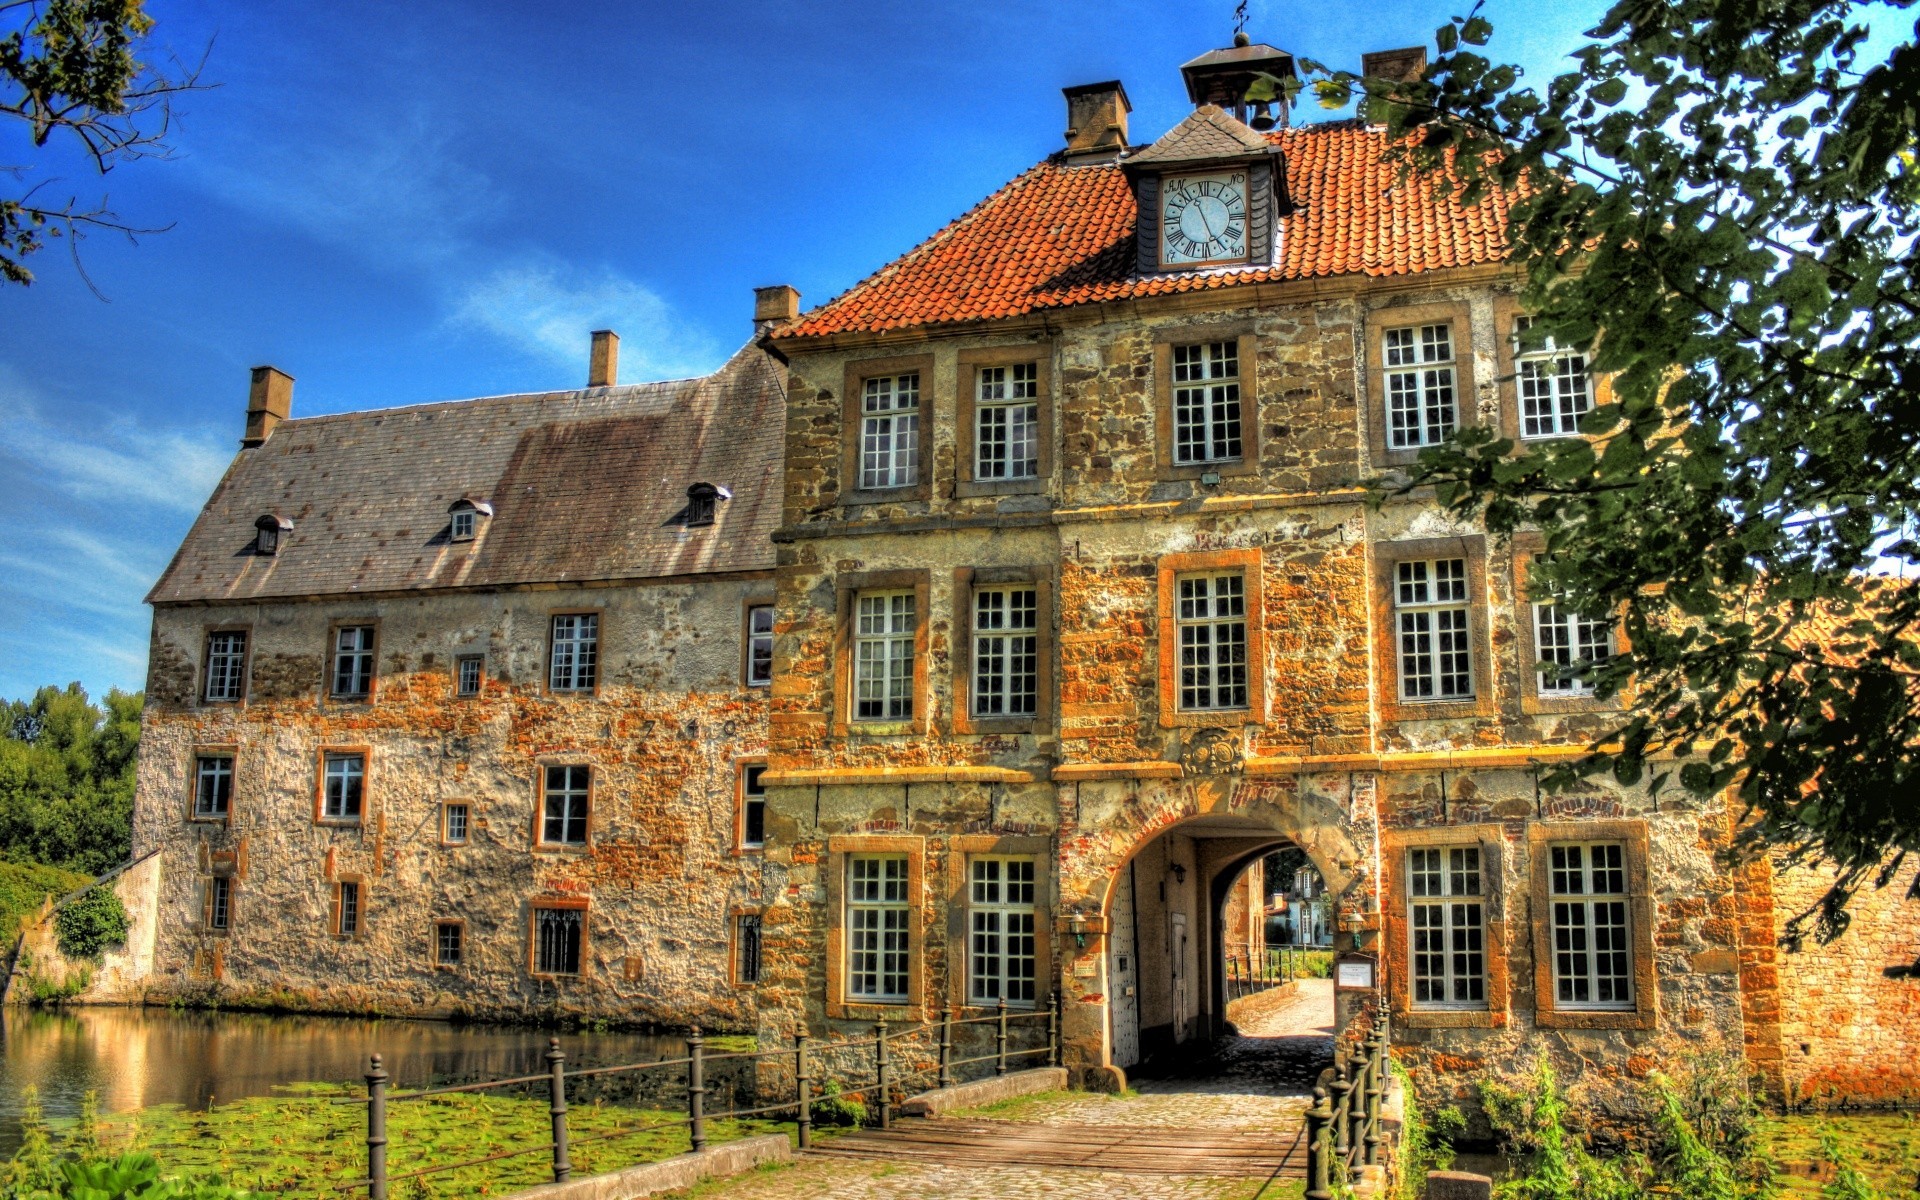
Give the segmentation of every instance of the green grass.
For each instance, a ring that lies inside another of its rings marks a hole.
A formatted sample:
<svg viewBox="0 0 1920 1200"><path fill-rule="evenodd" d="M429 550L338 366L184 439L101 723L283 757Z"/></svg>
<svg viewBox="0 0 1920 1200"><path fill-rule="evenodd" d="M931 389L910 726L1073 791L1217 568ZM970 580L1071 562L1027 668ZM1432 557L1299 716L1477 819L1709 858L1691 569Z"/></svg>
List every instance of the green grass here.
<svg viewBox="0 0 1920 1200"><path fill-rule="evenodd" d="M22 920L35 913L46 897L62 895L77 889L90 882L92 877L49 866L0 861L0 936L5 938L10 949L12 940L19 935Z"/></svg>
<svg viewBox="0 0 1920 1200"><path fill-rule="evenodd" d="M111 1150L138 1149L153 1154L170 1174L218 1173L235 1186L288 1195L315 1196L365 1176L365 1114L362 1105L335 1103L352 1094L340 1085L302 1085L275 1096L247 1099L198 1113L167 1105L102 1119L102 1141ZM395 1200L500 1195L551 1181L550 1120L545 1099L462 1093L389 1104L389 1171ZM594 1136L682 1118L683 1113L584 1103L569 1108L570 1158L577 1178L684 1153L691 1148L685 1126L661 1128L598 1141ZM709 1145L763 1133L786 1132L790 1126L759 1120L714 1120L707 1123ZM527 1154L405 1181L396 1178L406 1172L525 1149Z"/></svg>
<svg viewBox="0 0 1920 1200"><path fill-rule="evenodd" d="M1911 1113L1829 1113L1795 1115L1768 1120L1764 1127L1764 1144L1781 1169L1779 1177L1785 1197L1819 1196L1825 1175L1811 1179L1806 1172L1806 1164L1822 1162L1821 1141L1823 1131L1833 1131L1842 1147L1852 1156L1854 1166L1889 1197L1911 1196L1920 1177L1920 1118Z"/></svg>
<svg viewBox="0 0 1920 1200"><path fill-rule="evenodd" d="M1092 1093L1063 1090L1052 1090L1011 1097L983 1105L954 1110L952 1116L959 1117L1016 1120L1038 1108L1050 1107L1069 1100L1088 1098Z"/></svg>

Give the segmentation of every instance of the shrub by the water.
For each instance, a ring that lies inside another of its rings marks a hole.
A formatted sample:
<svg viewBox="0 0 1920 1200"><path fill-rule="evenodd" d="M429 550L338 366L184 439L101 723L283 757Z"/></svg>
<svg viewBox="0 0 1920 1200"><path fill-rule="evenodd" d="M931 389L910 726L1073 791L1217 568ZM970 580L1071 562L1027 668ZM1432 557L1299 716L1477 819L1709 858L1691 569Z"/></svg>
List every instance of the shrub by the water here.
<svg viewBox="0 0 1920 1200"><path fill-rule="evenodd" d="M56 937L60 952L70 958L97 959L105 947L124 942L129 926L128 914L118 896L109 886L95 886L58 910L54 919Z"/></svg>

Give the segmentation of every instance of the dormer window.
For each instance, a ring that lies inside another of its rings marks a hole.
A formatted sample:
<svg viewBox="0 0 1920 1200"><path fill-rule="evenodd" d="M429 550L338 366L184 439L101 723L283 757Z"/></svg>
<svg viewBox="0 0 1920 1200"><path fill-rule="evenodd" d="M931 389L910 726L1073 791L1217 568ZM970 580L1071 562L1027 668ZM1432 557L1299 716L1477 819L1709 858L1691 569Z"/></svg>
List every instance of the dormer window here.
<svg viewBox="0 0 1920 1200"><path fill-rule="evenodd" d="M493 508L487 500L472 496L463 496L449 507L449 539L454 542L474 541L482 521L492 516Z"/></svg>
<svg viewBox="0 0 1920 1200"><path fill-rule="evenodd" d="M284 516L270 513L261 516L255 521L256 531L255 553L262 556L271 556L276 555L285 534L289 533L293 527L292 521Z"/></svg>
<svg viewBox="0 0 1920 1200"><path fill-rule="evenodd" d="M714 524L718 501L731 499L731 491L724 487L703 482L696 482L687 488L687 503L684 513L684 525L689 528Z"/></svg>

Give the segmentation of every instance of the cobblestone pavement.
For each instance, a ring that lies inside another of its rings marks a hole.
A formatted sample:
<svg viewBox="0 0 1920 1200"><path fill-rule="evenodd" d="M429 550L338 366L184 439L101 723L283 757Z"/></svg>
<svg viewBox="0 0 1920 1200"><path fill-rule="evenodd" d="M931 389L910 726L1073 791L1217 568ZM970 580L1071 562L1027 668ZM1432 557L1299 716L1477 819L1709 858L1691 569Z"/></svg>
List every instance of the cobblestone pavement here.
<svg viewBox="0 0 1920 1200"><path fill-rule="evenodd" d="M1001 1167L965 1168L852 1161L805 1160L792 1167L738 1178L699 1195L738 1200L927 1200L1109 1200L1293 1200L1301 1195L1298 1180L1268 1185L1259 1180L1129 1175L1068 1169Z"/></svg>

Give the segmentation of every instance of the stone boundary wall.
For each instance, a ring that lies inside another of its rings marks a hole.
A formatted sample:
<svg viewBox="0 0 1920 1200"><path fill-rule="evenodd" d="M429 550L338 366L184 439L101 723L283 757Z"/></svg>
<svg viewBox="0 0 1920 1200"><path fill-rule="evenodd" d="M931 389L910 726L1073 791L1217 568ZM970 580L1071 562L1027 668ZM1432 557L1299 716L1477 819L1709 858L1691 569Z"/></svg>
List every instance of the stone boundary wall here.
<svg viewBox="0 0 1920 1200"><path fill-rule="evenodd" d="M49 898L25 929L15 951L12 967L4 986L4 1003L13 1004L32 1002L35 978L58 987L77 986L77 992L64 998L69 1004L138 1004L144 1002L147 977L152 973L156 950L163 857L157 852L151 852L81 891L108 885L119 897L130 921L125 942L105 949L99 963L72 960L59 951L53 918L58 906Z"/></svg>

